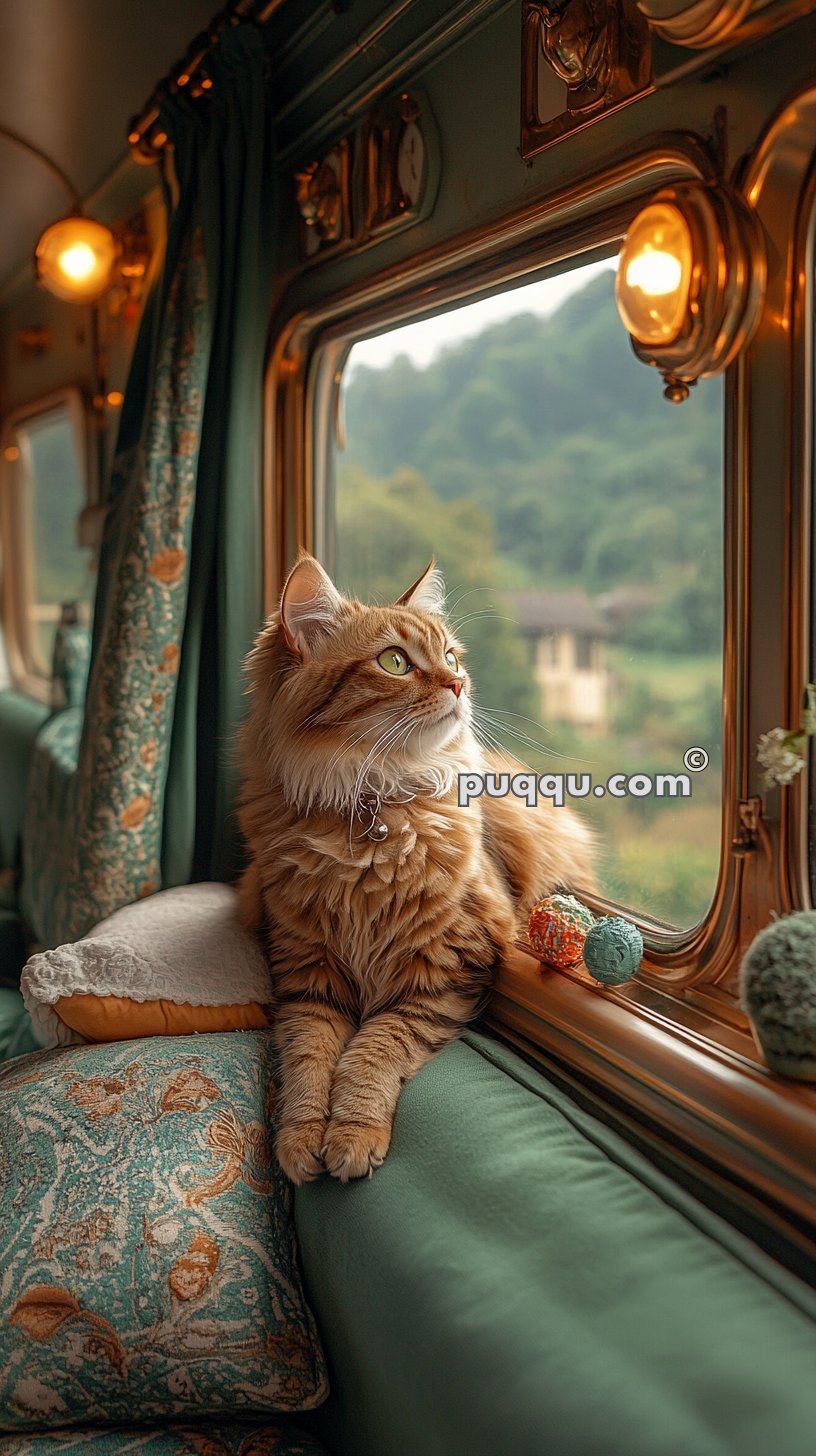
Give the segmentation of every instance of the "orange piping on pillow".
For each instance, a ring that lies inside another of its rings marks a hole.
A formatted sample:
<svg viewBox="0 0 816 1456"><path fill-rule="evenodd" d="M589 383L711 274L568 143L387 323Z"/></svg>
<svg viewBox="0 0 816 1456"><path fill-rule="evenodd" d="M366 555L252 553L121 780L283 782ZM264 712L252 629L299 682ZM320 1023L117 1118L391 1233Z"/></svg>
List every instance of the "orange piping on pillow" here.
<svg viewBox="0 0 816 1456"><path fill-rule="evenodd" d="M179 1003L164 999L137 1002L129 998L112 996L100 997L88 994L76 994L56 1000L54 1011L65 1024L91 1042L106 1042L161 1035L178 1036L199 1033L248 1029L262 1029L269 1026L269 1019L261 1005L254 1003L208 1006Z"/></svg>

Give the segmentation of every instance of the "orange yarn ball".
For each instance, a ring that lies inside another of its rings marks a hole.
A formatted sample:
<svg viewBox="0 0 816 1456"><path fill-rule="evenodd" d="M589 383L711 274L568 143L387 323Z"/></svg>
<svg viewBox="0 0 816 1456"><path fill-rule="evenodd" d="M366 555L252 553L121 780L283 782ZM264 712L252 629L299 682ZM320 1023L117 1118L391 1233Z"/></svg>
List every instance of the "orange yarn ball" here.
<svg viewBox="0 0 816 1456"><path fill-rule="evenodd" d="M532 949L539 959L556 968L569 970L581 963L586 935L595 922L594 917L588 909L572 896L558 894L546 898L537 903L530 912L528 924L528 936Z"/></svg>

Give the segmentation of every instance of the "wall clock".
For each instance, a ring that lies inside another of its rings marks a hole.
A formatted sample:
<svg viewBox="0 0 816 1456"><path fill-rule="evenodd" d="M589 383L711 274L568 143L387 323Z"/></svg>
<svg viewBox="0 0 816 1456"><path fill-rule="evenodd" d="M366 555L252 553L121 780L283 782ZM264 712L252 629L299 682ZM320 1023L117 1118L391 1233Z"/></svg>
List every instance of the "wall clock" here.
<svg viewBox="0 0 816 1456"><path fill-rule="evenodd" d="M363 150L365 160L364 209L366 231L370 234L379 234L418 220L430 210L437 190L439 173L435 128L428 104L418 93L403 91L380 102L369 115L366 123Z"/></svg>

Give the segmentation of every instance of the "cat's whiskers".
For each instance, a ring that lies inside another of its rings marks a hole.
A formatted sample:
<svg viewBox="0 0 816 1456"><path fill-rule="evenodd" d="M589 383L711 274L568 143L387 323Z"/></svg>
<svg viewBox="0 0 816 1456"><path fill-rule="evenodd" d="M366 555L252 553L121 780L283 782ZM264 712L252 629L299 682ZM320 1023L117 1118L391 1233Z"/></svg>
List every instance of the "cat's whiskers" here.
<svg viewBox="0 0 816 1456"><path fill-rule="evenodd" d="M560 757L558 751L540 743L513 725L502 723L486 710L478 709L476 715L480 722L486 723L500 735L507 734L545 754L552 754Z"/></svg>
<svg viewBox="0 0 816 1456"><path fill-rule="evenodd" d="M576 761L575 755L562 753L548 745L541 744L527 734L513 725L504 723L496 719L490 711L474 705L474 715L476 720L483 724L487 723L499 734L506 734L527 746L546 756L572 761ZM582 763L588 760L578 759ZM509 748L504 751L509 752Z"/></svg>
<svg viewBox="0 0 816 1456"><path fill-rule="evenodd" d="M429 714L418 716L415 712L406 722L404 718L391 730L384 733L373 746L360 768L355 784L354 797L355 803L366 785L379 800L387 796L390 802L409 802L428 789L427 783L423 783L421 772L419 776L420 782L413 783L387 776L384 770L385 754L391 754L396 758L403 757L402 772L414 772L417 766L405 760L406 749L412 734ZM376 779L375 767L377 759L383 760L383 767L380 771L380 788L371 781ZM404 797L397 798L394 791L399 790Z"/></svg>
<svg viewBox="0 0 816 1456"><path fill-rule="evenodd" d="M508 760L511 766L514 762L534 775L537 771L521 756L514 746L511 750L482 723L476 723L473 728L480 736L484 746L491 749L495 754Z"/></svg>
<svg viewBox="0 0 816 1456"><path fill-rule="evenodd" d="M498 738L491 733L482 721L475 719L473 724L474 732L485 748L491 750L499 756L509 759L532 774L537 775L540 770L536 770L522 757L515 747L510 749ZM546 749L523 736L518 740L525 745L559 758L569 759L569 755L560 754L550 749ZM502 731L511 731L503 725L497 725Z"/></svg>
<svg viewBox="0 0 816 1456"><path fill-rule="evenodd" d="M331 771L344 753L348 753L373 730L366 728L349 742L345 740L333 755L323 773L326 780L330 777ZM399 714L400 710L396 709L388 709L369 716L378 718L391 717L395 714Z"/></svg>
<svg viewBox="0 0 816 1456"><path fill-rule="evenodd" d="M353 763L346 765L345 760L352 756L355 746L377 729L378 725L372 728L369 723L357 735L344 734L327 765L315 762L313 754L284 755L285 760L291 763L293 771L285 775L284 785L287 798L305 812L317 807L342 812L353 797L351 786L352 776L357 771L356 756ZM398 719L401 723L403 715L398 708L386 708L365 717L369 719ZM289 735L292 746L296 743L299 730L293 726ZM358 726L362 719L349 720L351 728ZM303 736L308 740L309 734L304 732ZM280 757L280 743L276 751Z"/></svg>
<svg viewBox="0 0 816 1456"><path fill-rule="evenodd" d="M301 730L309 726L322 726L328 729L337 728L350 724L354 725L396 710L387 708L381 708L370 714L360 715L355 713L352 717L335 721L328 721L322 724L318 721L326 710L322 704L315 712L307 716L300 725Z"/></svg>
<svg viewBox="0 0 816 1456"><path fill-rule="evenodd" d="M400 715L400 720L387 727L370 748L363 759L354 782L353 804L355 804L361 792L370 765L378 754L386 752L392 739L396 742L405 725L404 715Z"/></svg>
<svg viewBox="0 0 816 1456"><path fill-rule="evenodd" d="M351 740L345 734L323 773L327 777L331 769L343 754L351 751L353 747L367 737L373 731L377 731L367 726ZM370 717L382 720L390 717L394 710L384 710L377 714L370 715ZM358 726L362 719L351 720L352 728Z"/></svg>
<svg viewBox="0 0 816 1456"><path fill-rule="evenodd" d="M497 612L489 608L470 613L463 617L451 623L455 630L459 632L466 623L478 619L493 618L497 620L502 620L510 622L515 626L517 625L515 619L505 614Z"/></svg>
<svg viewBox="0 0 816 1456"><path fill-rule="evenodd" d="M546 728L540 721L532 719L525 715L516 713L509 710L492 707L486 708L478 704L480 712L491 714L495 725L503 731L512 732L514 725L509 724L505 725L496 720L506 716L516 718L535 727L545 734L552 735L553 730ZM571 757L574 761L584 763L591 763L593 760L571 755L562 755L556 750L544 745L534 744L543 752L556 756ZM536 743L531 738L530 743Z"/></svg>
<svg viewBox="0 0 816 1456"><path fill-rule="evenodd" d="M446 595L445 599L446 607L446 614L449 620L452 620L452 614L456 607L470 595L482 592L489 592L497 589L491 586L482 586L484 587L471 588L466 591L459 594L454 601L449 603L448 599L457 588L453 588Z"/></svg>
<svg viewBox="0 0 816 1456"><path fill-rule="evenodd" d="M333 776L334 771L344 757L352 753L352 751L372 730L367 728L350 741L344 740L336 750L329 762L321 771L321 784L329 793L315 793L309 801L321 803L326 807L333 807L342 812L349 802L353 802L355 797L354 789L349 792L347 778L343 776L339 787ZM397 710L384 710L390 718ZM388 733L391 726L398 726L388 724L383 732Z"/></svg>
<svg viewBox="0 0 816 1456"><path fill-rule="evenodd" d="M530 724L546 734L552 734L553 730L548 728L538 720L534 720L528 716L521 714L502 708L498 708L492 705L485 705L480 703L478 705L481 710L499 716L505 716L514 717Z"/></svg>
<svg viewBox="0 0 816 1456"><path fill-rule="evenodd" d="M367 775L369 766L378 750L382 756L390 749L392 741L396 743L405 731L406 724L403 717L400 722L393 725L383 733L363 760L354 785L353 795L350 807L349 840L349 853L352 854L352 840L355 817L358 813L358 805L363 793L363 786L367 781ZM378 810L381 796L375 792ZM410 723L408 736L413 725Z"/></svg>
<svg viewBox="0 0 816 1456"><path fill-rule="evenodd" d="M339 719L326 726L339 728L345 726L353 727L381 718L389 717L402 712L401 706L383 706L369 713L362 714L356 710L348 717Z"/></svg>
<svg viewBox="0 0 816 1456"><path fill-rule="evenodd" d="M474 723L474 733L478 740L484 748L495 753L499 756L510 756L509 751L482 726ZM513 753L512 757L521 767L526 769L531 773L536 772L519 756Z"/></svg>

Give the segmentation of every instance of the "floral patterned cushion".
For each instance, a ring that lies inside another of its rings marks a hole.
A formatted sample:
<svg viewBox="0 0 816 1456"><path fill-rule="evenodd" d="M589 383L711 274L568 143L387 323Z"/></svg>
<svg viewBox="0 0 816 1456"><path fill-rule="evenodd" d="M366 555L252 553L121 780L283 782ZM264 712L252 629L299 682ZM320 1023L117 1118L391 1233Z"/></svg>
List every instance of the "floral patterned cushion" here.
<svg viewBox="0 0 816 1456"><path fill-rule="evenodd" d="M190 1415L305 1410L319 1404L328 1393L323 1357L299 1280L291 1214L291 1189L271 1154L267 1131L275 1106L272 1039L267 1032L238 1032L47 1050L20 1057L0 1067L0 1227L4 1246L0 1276L0 1429L10 1431L132 1421L135 1411L145 1422Z"/></svg>
<svg viewBox="0 0 816 1456"><path fill-rule="evenodd" d="M172 1424L157 1430L118 1427L107 1430L56 1431L47 1435L0 1437L0 1456L77 1456L88 1451L93 1456L115 1456L120 1453L130 1456L327 1456L326 1450L310 1436L286 1424L251 1426L244 1421L226 1424L206 1422L206 1426L197 1427L187 1424Z"/></svg>

